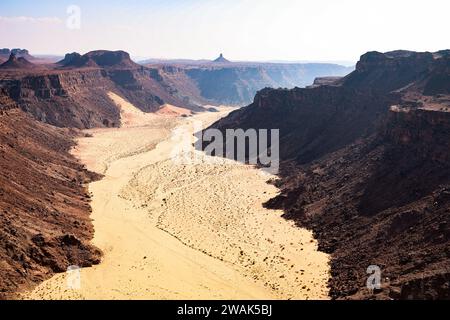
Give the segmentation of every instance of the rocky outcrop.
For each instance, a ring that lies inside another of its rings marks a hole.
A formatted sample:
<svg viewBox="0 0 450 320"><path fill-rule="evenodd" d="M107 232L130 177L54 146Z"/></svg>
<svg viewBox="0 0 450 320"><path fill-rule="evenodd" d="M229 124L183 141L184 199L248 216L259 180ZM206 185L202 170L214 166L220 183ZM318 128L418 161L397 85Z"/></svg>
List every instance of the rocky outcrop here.
<svg viewBox="0 0 450 320"><path fill-rule="evenodd" d="M342 77L320 77L316 78L311 86L308 86L308 88L312 88L325 85L331 85L338 84L338 81L342 79Z"/></svg>
<svg viewBox="0 0 450 320"><path fill-rule="evenodd" d="M450 55L447 51L442 51L435 53L423 52L397 51L384 53L370 52L362 55L356 66L356 70L341 80L345 86L356 88L369 88L386 93L394 90L407 91L408 89L416 91L420 90L427 94L436 94L437 92L431 93L431 89L425 90L427 84L433 87L433 82L439 82L448 89L448 82L443 79L433 79L437 74L448 75Z"/></svg>
<svg viewBox="0 0 450 320"><path fill-rule="evenodd" d="M106 126L120 126L120 113L118 107L108 96L108 92L112 91L126 99L145 112L150 112L158 110L160 106L166 103L198 110L202 109L199 104L202 99L198 99L190 92L181 92L162 76L166 73L157 68L148 68L138 65L131 61L127 53L120 51L115 52L95 51L82 56L75 53L66 55L64 59L52 69L29 70L27 73L11 71L0 73L0 87L25 111L31 114L40 121L62 127L88 128Z"/></svg>
<svg viewBox="0 0 450 320"><path fill-rule="evenodd" d="M374 133L383 113L387 111L389 105L398 101L398 95L382 96L369 90L363 91L351 88L332 86L321 86L311 89L296 88L291 90L283 89L265 89L258 92L252 104L231 114L227 117L212 125L222 130L229 128L264 128L280 130L280 156L282 160L293 160L300 164L307 163L339 149L353 142L357 139Z"/></svg>
<svg viewBox="0 0 450 320"><path fill-rule="evenodd" d="M221 129L240 127L245 128L280 128L280 155L283 160L293 160L301 164L310 162L366 136L372 135L388 113L390 106L403 103L415 108L424 108L435 105L449 107L448 99L442 96L450 85L450 80L442 76L447 73L450 57L444 50L439 54L398 51L384 54L373 52L363 55L357 65L356 70L345 77L330 84L307 88L281 89L264 89L257 93L252 104L230 114L227 118L220 120L212 126ZM435 96L426 96L432 85Z"/></svg>
<svg viewBox="0 0 450 320"><path fill-rule="evenodd" d="M31 114L39 121L57 126L66 127L88 128L98 126L118 126L120 122L120 114L118 108L107 96L107 91L115 89L102 70L96 70L82 71L37 73L0 81L0 85L19 106L23 110Z"/></svg>
<svg viewBox="0 0 450 320"><path fill-rule="evenodd" d="M393 106L388 114L383 133L385 138L392 143L400 148L409 148L418 157L445 164L450 162L449 154L450 144L449 136L450 130L450 112L444 111L432 111L421 109L402 108L397 106Z"/></svg>

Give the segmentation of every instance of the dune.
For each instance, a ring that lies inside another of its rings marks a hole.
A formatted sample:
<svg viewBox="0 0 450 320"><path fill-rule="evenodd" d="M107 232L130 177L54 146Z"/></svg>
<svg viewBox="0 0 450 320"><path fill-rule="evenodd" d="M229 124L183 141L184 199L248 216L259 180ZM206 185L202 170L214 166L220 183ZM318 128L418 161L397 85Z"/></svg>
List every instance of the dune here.
<svg viewBox="0 0 450 320"><path fill-rule="evenodd" d="M191 110L185 108L177 107L169 104L165 104L155 113L158 114L164 115L179 116L188 116L192 115L192 114Z"/></svg>
<svg viewBox="0 0 450 320"><path fill-rule="evenodd" d="M298 228L281 217L282 212L264 209L261 204L277 194L279 190L265 182L273 177L255 168L229 160L209 157L193 149L183 151L194 155L198 161L184 162L174 156L174 151L187 136L193 136L193 121L201 121L205 127L229 113L233 108L218 108L218 112L207 112L188 117L173 117L172 113L145 114L116 94L110 92L110 97L121 107L122 127L88 130L86 137L80 138L73 153L90 169L104 174L104 178L88 185L92 196L92 217L95 230L93 243L105 253L99 266L80 269L81 288L67 288L67 274L59 274L44 282L31 291L23 294L23 299L328 299L327 283L329 276L328 256L318 251L316 242L309 231Z"/></svg>

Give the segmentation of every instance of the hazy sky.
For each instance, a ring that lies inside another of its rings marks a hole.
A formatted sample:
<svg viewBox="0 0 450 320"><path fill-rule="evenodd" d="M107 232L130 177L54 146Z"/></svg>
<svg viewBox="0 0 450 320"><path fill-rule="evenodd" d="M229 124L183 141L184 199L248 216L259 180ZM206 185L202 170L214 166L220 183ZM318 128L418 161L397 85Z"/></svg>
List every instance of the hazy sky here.
<svg viewBox="0 0 450 320"><path fill-rule="evenodd" d="M450 47L450 1L446 0L380 0L376 1L354 0L198 0L149 0L107 1L95 0L50 1L0 0L0 47L13 47L28 48L32 53L59 54L75 51L83 53L96 49L121 49L129 52L134 56L162 58L215 58L221 51L230 60L345 60L356 61L361 54L371 50L386 51L398 49L406 49L420 51L434 51ZM71 5L77 5L81 10L81 29L68 29L67 24L67 8Z"/></svg>

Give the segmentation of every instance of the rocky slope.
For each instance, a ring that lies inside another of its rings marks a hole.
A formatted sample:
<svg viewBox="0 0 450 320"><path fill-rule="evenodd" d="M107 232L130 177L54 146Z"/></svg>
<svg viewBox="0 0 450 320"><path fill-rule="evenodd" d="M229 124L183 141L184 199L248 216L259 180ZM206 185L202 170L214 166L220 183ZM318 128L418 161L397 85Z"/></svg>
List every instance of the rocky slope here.
<svg viewBox="0 0 450 320"><path fill-rule="evenodd" d="M384 54L373 52L363 55L354 72L340 80L306 89L281 90L267 89L260 91L251 105L235 112L212 126L223 130L230 128L280 128L281 179L278 183L283 190L281 194L267 203L267 207L284 209L288 218L314 230L322 250L332 254L331 297L336 298L449 298L450 271L450 205L448 197L450 185L449 139L450 135L449 52L423 53L397 51ZM366 270L369 265L378 265L382 272L382 287L374 296L365 288Z"/></svg>
<svg viewBox="0 0 450 320"><path fill-rule="evenodd" d="M186 97L179 94L177 89L169 85L160 74L162 70L148 68L135 64L126 52L93 51L82 56L75 53L66 55L64 59L57 64L36 70L0 70L0 87L19 105L21 109L31 114L40 121L62 127L89 128L103 126L120 126L119 110L115 103L108 97L108 92L112 91L120 95L142 110L148 112L157 110L161 106L166 103L190 108L194 110L201 110L200 106L190 100L201 101L201 98L195 99L195 93Z"/></svg>
<svg viewBox="0 0 450 320"><path fill-rule="evenodd" d="M19 108L3 91L0 95L0 161L2 169L0 173L0 234L1 243L0 250L0 299L13 297L15 293L48 278L55 272L64 272L69 265L88 266L100 262L100 251L88 244L94 233L89 216L90 210L89 201L90 197L85 186L87 182L98 177L84 169L68 152L73 143L72 139L77 132L67 129L60 129L38 122Z"/></svg>

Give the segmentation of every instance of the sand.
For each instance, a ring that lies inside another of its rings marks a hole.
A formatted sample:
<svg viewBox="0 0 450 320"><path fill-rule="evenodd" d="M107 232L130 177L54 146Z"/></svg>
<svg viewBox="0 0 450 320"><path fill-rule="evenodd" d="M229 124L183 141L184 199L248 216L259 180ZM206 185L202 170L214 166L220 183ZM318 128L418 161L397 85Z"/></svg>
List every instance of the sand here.
<svg viewBox="0 0 450 320"><path fill-rule="evenodd" d="M317 244L310 231L298 228L281 217L282 212L264 209L261 204L277 194L278 190L265 182L273 177L260 170L233 161L209 157L189 147L183 151L195 156L196 161L174 156L178 145L193 133L192 122L200 120L205 126L230 112L231 108L218 108L219 112L207 112L181 118L178 113L145 114L112 92L109 96L121 107L122 127L118 129L95 129L86 131L87 137L81 138L73 152L89 169L105 174L104 179L88 185L92 196L92 216L95 232L93 243L105 253L100 265L81 270L81 287L77 289L68 288L66 274L57 274L22 296L26 299L328 299L329 256L317 251Z"/></svg>

